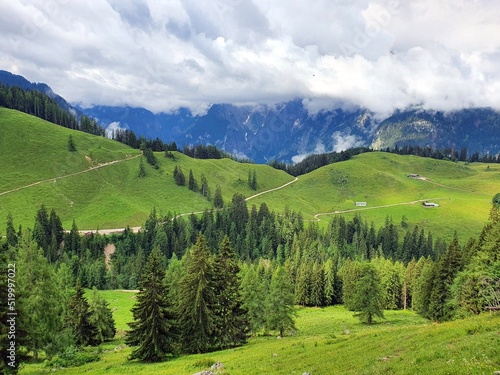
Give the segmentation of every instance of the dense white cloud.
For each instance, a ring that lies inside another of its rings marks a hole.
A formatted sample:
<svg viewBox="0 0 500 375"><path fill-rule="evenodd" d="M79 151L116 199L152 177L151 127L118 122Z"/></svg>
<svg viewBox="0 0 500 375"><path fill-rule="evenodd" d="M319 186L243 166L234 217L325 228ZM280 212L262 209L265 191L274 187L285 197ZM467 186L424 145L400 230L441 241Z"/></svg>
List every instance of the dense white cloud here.
<svg viewBox="0 0 500 375"><path fill-rule="evenodd" d="M33 0L4 2L0 15L0 68L24 75L28 79L47 83L57 92L69 100L86 106L97 104L142 106L155 111L167 111L183 106L202 113L210 103L221 102L238 104L257 103L273 103L301 97L313 112L336 105L365 107L379 114L386 114L395 109L414 105L443 110L475 106L490 106L500 110L500 8L495 0L364 0L272 1L262 0L172 1L148 0Z"/></svg>

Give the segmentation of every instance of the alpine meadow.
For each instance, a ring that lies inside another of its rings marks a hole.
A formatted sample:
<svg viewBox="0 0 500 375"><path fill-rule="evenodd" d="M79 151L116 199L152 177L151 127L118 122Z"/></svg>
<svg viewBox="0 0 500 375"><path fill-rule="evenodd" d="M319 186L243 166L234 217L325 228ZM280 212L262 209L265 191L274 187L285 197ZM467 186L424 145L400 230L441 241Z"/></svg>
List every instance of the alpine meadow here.
<svg viewBox="0 0 500 375"><path fill-rule="evenodd" d="M0 375L156 375L247 375L500 374L500 15L497 0L406 0L295 1L235 0L191 1L27 0L3 2L0 14L0 346Z"/></svg>

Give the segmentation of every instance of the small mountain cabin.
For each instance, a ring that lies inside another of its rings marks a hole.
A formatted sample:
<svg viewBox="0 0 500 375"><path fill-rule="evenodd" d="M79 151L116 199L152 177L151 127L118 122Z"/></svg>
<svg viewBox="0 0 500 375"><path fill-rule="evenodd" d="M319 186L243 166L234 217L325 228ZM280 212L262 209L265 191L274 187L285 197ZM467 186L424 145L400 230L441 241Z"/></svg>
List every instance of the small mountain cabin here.
<svg viewBox="0 0 500 375"><path fill-rule="evenodd" d="M423 202L422 204L423 206L428 208L433 207L438 207L440 206L436 203L430 202Z"/></svg>

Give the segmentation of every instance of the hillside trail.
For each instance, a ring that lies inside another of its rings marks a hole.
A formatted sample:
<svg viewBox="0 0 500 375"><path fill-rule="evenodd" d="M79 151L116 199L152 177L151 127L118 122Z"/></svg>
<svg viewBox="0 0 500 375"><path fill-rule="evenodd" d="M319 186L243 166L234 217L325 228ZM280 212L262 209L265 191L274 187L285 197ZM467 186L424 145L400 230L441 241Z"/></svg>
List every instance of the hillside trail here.
<svg viewBox="0 0 500 375"><path fill-rule="evenodd" d="M397 203L377 206L359 208L355 209L343 210L338 210L333 212L319 213L314 215L314 220L309 220L312 221L320 221L322 220L318 217L321 216L332 215L360 211L374 209L384 208L396 206L406 205L410 205L415 204L420 202L424 202L434 200L436 200L449 199L445 197L442 197L438 198L430 198L417 200L413 201Z"/></svg>
<svg viewBox="0 0 500 375"><path fill-rule="evenodd" d="M266 190L246 198L245 197L245 201L248 201L259 196L278 190L282 189L295 182L299 179L295 176L294 180L288 182L278 187ZM87 230L80 230L79 232L83 234L90 233L94 233L98 232L101 234L109 234L123 232L126 228L116 228L112 229ZM204 211L197 211L193 212L189 212L176 215L172 220L189 215L193 214L197 215L199 214L203 214ZM128 227L132 232L137 233L141 229L141 225L136 227ZM224 208L220 209L212 209L208 211L213 212L224 210Z"/></svg>
<svg viewBox="0 0 500 375"><path fill-rule="evenodd" d="M115 164L134 159L134 158L141 157L142 153L137 155L131 156L124 159L119 159L104 163L99 164L95 166L89 167L88 169L77 172L72 173L65 175L50 178L42 180L23 186L6 191L0 192L0 196L15 192L21 190L38 185L43 183L50 182L55 182L58 180L89 172L98 169L111 165ZM86 155L86 159L89 160L88 158Z"/></svg>

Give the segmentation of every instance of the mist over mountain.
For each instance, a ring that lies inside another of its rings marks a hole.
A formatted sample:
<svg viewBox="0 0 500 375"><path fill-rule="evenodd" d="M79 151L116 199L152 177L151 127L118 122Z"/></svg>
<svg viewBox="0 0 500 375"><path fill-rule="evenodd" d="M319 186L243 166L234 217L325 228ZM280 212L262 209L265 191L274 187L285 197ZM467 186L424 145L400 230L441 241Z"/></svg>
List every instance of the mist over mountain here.
<svg viewBox="0 0 500 375"><path fill-rule="evenodd" d="M258 163L265 163L274 159L291 163L300 161L309 154L343 150L354 147L365 146L381 149L413 145L456 149L467 148L468 153L495 154L500 153L500 114L489 108L471 108L448 112L425 110L416 107L404 110L397 110L391 116L382 119L366 109L360 108L345 109L337 108L310 113L305 100L298 98L284 103L238 106L224 103L211 105L205 114L193 115L188 108L179 108L176 112L156 114L144 108L135 108L127 106L95 106L88 108L73 107L44 83L32 83L23 77L0 70L0 82L6 85L16 85L25 89L41 91L55 99L63 108L96 118L100 124L107 128L108 134L119 128L133 130L136 134L149 138L159 138L165 142L175 141L178 145L212 144L234 155L249 158Z"/></svg>

